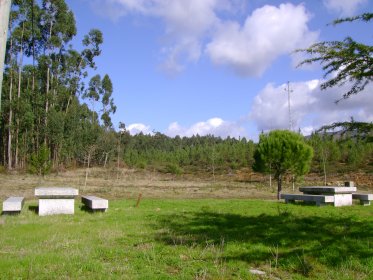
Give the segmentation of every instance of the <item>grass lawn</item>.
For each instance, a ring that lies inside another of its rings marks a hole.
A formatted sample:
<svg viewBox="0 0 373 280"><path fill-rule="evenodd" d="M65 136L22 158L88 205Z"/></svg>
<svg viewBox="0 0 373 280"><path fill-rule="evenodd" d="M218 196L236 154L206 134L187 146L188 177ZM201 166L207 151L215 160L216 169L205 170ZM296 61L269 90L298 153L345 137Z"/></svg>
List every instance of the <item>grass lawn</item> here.
<svg viewBox="0 0 373 280"><path fill-rule="evenodd" d="M134 207L136 201L122 200L110 201L108 213L89 213L82 210L77 199L75 215L40 217L34 212L38 202L27 202L19 216L0 216L0 279L373 279L373 206L364 207L359 205L338 208L301 205L287 205L273 201L218 199L172 200L144 199L138 208ZM265 277L250 274L249 269L258 269L265 272Z"/></svg>

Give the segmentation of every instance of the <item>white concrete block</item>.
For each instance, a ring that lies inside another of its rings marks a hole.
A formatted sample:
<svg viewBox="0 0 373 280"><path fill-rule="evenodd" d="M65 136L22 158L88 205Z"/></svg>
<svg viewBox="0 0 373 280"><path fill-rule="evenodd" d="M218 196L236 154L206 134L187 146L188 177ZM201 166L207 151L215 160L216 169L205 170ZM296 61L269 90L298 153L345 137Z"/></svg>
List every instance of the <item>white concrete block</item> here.
<svg viewBox="0 0 373 280"><path fill-rule="evenodd" d="M106 211L108 208L108 200L94 196L82 196L82 203L86 205L88 207L93 210L102 210Z"/></svg>
<svg viewBox="0 0 373 280"><path fill-rule="evenodd" d="M39 197L40 198L73 198L79 194L78 190L74 188L66 187L42 187L38 188L35 188L35 196Z"/></svg>
<svg viewBox="0 0 373 280"><path fill-rule="evenodd" d="M299 190L304 193L307 194L350 194L357 191L356 187L350 187L326 186L306 186L304 187L300 187Z"/></svg>
<svg viewBox="0 0 373 280"><path fill-rule="evenodd" d="M344 206L348 206L352 205L352 194L335 194L334 197L334 205L335 207Z"/></svg>
<svg viewBox="0 0 373 280"><path fill-rule="evenodd" d="M53 215L58 214L74 214L74 199L39 199L39 216Z"/></svg>
<svg viewBox="0 0 373 280"><path fill-rule="evenodd" d="M352 196L353 199L358 199L360 200L360 204L365 206L369 206L371 203L369 202L373 200L373 194L356 193L352 194Z"/></svg>
<svg viewBox="0 0 373 280"><path fill-rule="evenodd" d="M3 202L3 212L20 212L22 209L24 201L24 197L10 197L4 201Z"/></svg>

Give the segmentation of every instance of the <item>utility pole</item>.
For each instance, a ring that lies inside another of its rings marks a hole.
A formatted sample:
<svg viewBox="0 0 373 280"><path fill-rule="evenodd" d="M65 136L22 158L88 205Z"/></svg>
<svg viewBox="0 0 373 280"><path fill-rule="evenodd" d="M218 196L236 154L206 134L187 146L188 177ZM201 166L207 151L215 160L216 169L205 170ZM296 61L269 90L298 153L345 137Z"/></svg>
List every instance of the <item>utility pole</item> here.
<svg viewBox="0 0 373 280"><path fill-rule="evenodd" d="M2 87L4 68L5 54L6 50L7 34L9 21L9 17L11 4L11 0L0 0L0 113L1 111L1 99Z"/></svg>
<svg viewBox="0 0 373 280"><path fill-rule="evenodd" d="M293 129L291 113L290 97L290 93L294 91L291 89L290 88L290 83L288 80L287 84L287 88L283 89L288 93L288 106L289 122L289 130L292 131Z"/></svg>
<svg viewBox="0 0 373 280"><path fill-rule="evenodd" d="M285 90L288 94L288 106L289 122L289 130L292 131L293 131L292 119L291 114L290 95L291 91L292 93L293 91L294 90L290 89L290 83L288 80L287 84L287 88L286 86ZM292 187L294 193L295 187L295 178L293 174L292 177Z"/></svg>

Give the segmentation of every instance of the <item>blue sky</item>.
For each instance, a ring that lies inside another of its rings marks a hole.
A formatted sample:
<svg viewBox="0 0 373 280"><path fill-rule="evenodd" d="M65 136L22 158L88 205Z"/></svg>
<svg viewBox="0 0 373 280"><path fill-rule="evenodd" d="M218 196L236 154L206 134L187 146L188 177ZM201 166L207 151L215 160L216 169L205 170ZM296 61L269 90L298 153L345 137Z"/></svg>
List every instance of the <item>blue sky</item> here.
<svg viewBox="0 0 373 280"><path fill-rule="evenodd" d="M351 16L373 10L373 0L307 0L303 1L231 0L67 0L75 15L78 31L78 40L92 28L99 28L104 34L103 52L97 63L99 74L110 74L114 87L113 95L118 112L112 117L115 128L122 121L132 134L142 131L147 134L157 130L170 136L180 135L184 136L212 134L223 137L245 137L256 140L261 131L289 128L288 98L285 90L286 82L290 80L291 96L291 120L293 128L307 134L323 125L338 121L345 121L353 117L357 120L373 121L373 98L368 94L373 88L370 84L364 92L336 105L334 101L341 97L343 87L320 92L319 85L322 81L322 73L319 66L296 68L297 63L303 58L293 54L293 50L306 47L315 42L325 40L341 40L348 36L368 44L372 43L372 23L349 23L336 26L326 25L336 18Z"/></svg>

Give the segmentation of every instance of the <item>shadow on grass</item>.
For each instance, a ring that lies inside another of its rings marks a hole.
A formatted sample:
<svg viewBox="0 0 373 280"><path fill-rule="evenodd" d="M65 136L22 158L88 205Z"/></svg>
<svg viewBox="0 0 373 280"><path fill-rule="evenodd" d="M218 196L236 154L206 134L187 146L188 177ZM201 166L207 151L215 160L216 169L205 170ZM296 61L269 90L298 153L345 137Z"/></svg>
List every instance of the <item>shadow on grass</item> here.
<svg viewBox="0 0 373 280"><path fill-rule="evenodd" d="M210 211L203 211L199 212L186 212L178 214L161 216L155 225L158 230L157 240L168 245L179 246L199 246L204 247L208 244L220 245L223 239L225 245L236 244L236 248L224 255L224 260L238 260L257 263L264 262L273 259L275 247L279 249L278 259L288 264L300 261L306 257L333 268L337 265L345 263L352 257L364 264L373 258L373 251L372 247L373 239L373 223L369 220L361 221L351 216L301 216L294 213L285 212L271 215L263 214L256 216L251 216L223 213L218 213Z"/></svg>
<svg viewBox="0 0 373 280"><path fill-rule="evenodd" d="M29 211L34 212L36 214L38 214L39 210L39 207L34 205L31 205L28 207Z"/></svg>
<svg viewBox="0 0 373 280"><path fill-rule="evenodd" d="M80 208L80 210L85 212L93 214L96 213L104 213L106 212L105 209L96 209L94 210L85 205L81 205Z"/></svg>
<svg viewBox="0 0 373 280"><path fill-rule="evenodd" d="M15 216L20 215L21 211L2 211L1 214L1 216Z"/></svg>

